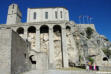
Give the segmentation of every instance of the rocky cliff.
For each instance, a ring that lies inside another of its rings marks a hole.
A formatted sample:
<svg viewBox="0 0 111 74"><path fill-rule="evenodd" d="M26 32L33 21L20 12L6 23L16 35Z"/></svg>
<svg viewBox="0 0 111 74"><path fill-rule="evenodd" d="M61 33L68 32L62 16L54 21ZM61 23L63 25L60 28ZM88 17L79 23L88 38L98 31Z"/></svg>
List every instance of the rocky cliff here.
<svg viewBox="0 0 111 74"><path fill-rule="evenodd" d="M81 28L80 26L76 25L75 24L73 35L73 37L76 42L77 47L79 51L79 59L80 63L79 63L80 65L85 63L86 62L91 61L89 62L95 63L100 66L107 66L105 65L111 66L111 63L109 61L111 57L111 44L109 40L104 36L97 33L96 30L90 27L89 26L85 28ZM85 25L84 23L83 25Z"/></svg>

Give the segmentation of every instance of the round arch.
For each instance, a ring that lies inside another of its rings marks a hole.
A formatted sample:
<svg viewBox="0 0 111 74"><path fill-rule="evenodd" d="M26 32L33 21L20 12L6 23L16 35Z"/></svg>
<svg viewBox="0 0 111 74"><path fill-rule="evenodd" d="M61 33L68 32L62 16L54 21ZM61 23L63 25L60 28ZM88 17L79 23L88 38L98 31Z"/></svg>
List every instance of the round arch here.
<svg viewBox="0 0 111 74"><path fill-rule="evenodd" d="M28 29L28 33L36 33L36 27L32 26L31 25Z"/></svg>
<svg viewBox="0 0 111 74"><path fill-rule="evenodd" d="M55 32L59 31L61 34L61 26L59 25L54 25L53 28L54 33Z"/></svg>
<svg viewBox="0 0 111 74"><path fill-rule="evenodd" d="M62 40L62 27L59 25L54 25L53 28L54 37L53 35L54 39L53 37L54 42L53 40L54 44L54 50L55 54L54 52L55 56L59 56L60 58L59 59L55 59L57 63L56 66L57 68L59 63L62 68L63 66L63 49L62 45L63 47ZM57 51L55 50L59 50L61 52L57 54L56 55ZM58 61L59 61L59 62L58 63Z"/></svg>
<svg viewBox="0 0 111 74"><path fill-rule="evenodd" d="M48 33L49 31L49 27L46 25L42 25L40 28L40 33Z"/></svg>
<svg viewBox="0 0 111 74"><path fill-rule="evenodd" d="M19 34L24 34L24 28L22 27L20 27L15 31Z"/></svg>
<svg viewBox="0 0 111 74"><path fill-rule="evenodd" d="M70 26L66 26L66 30L70 30L72 28Z"/></svg>

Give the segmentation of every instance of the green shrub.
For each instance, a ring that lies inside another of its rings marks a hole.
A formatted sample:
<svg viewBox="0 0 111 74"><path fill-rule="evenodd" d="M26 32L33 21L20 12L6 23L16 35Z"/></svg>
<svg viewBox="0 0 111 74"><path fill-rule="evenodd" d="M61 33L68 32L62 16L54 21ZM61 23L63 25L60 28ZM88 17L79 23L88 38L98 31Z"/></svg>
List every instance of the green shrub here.
<svg viewBox="0 0 111 74"><path fill-rule="evenodd" d="M88 60L93 64L94 63L94 59L90 57L88 57Z"/></svg>
<svg viewBox="0 0 111 74"><path fill-rule="evenodd" d="M104 54L108 57L111 56L111 50L105 49L103 50Z"/></svg>
<svg viewBox="0 0 111 74"><path fill-rule="evenodd" d="M90 40L92 33L93 35L93 29L91 27L87 27L86 32L88 40L89 38Z"/></svg>

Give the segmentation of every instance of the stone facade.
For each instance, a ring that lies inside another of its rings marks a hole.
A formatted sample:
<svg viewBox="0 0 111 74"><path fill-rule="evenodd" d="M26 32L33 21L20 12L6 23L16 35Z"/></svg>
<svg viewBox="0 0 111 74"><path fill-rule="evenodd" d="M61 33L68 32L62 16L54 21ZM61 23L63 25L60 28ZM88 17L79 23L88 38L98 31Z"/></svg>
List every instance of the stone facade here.
<svg viewBox="0 0 111 74"><path fill-rule="evenodd" d="M30 69L29 60L27 59L28 57L28 51L27 42L25 42L21 37L20 38L18 34L13 31L9 29L6 30L5 28L4 30L0 30L0 52L1 50L0 55L0 61L1 59L0 64L0 73L5 74L20 74L22 72L28 71L29 67Z"/></svg>
<svg viewBox="0 0 111 74"><path fill-rule="evenodd" d="M10 74L11 72L10 68L11 66L11 32L6 32L10 30L0 30L0 61L1 59L0 64L0 73L5 74ZM4 70L5 70L5 71L4 72Z"/></svg>
<svg viewBox="0 0 111 74"><path fill-rule="evenodd" d="M0 27L0 42L1 40L0 47L0 51L1 49L0 56L2 58L0 58L3 62L0 63L0 64L5 67L0 67L0 72L4 74L4 73L2 70L6 69L6 73L5 74L18 74L22 72L24 72L28 70L32 71L43 70L43 71L46 70L47 71L53 69L55 70L61 68L66 68L75 67L83 65L85 65L87 61L88 63L88 57L91 56L91 58L95 59L94 62L95 63L99 66L103 66L106 64L103 60L103 58L107 58L108 59L107 57L102 50L102 48L108 48L104 45L107 45L111 43L106 41L105 42L105 37L100 37L100 36L96 31L94 24L77 24L74 22L69 20L68 10L64 8L59 7L55 8L30 8L28 9L28 13L27 22L22 24L20 20L22 15L19 9L18 10L18 5L14 4L11 4L9 7L7 19L7 24L1 24ZM87 34L86 31L88 27L92 28L93 33L90 38L90 39L87 38ZM10 13L13 12L14 12L14 14ZM17 19L18 20L13 20L13 19ZM6 40L8 41L5 42L5 39ZM98 40L100 41L98 44ZM8 54L5 56L3 55ZM8 50L7 52L5 51ZM10 69L11 66L11 71Z"/></svg>
<svg viewBox="0 0 111 74"><path fill-rule="evenodd" d="M12 4L9 6L7 18L7 22L5 23L10 24L14 24L22 22L21 21L22 15L17 4Z"/></svg>
<svg viewBox="0 0 111 74"><path fill-rule="evenodd" d="M18 32L16 31L20 32L18 30L23 28L24 30L24 34L19 34L23 39L28 40L31 44L31 48L30 52L33 52L33 50L35 54L35 51L38 52L43 52L44 54L44 52L48 55L52 55L50 56L49 57L49 61L52 62L48 64L52 64L53 62L53 66L54 64L56 68L68 67L68 55L67 50L66 35L66 22L56 22L52 24L52 22L45 22L46 25L44 25L44 22L39 22L41 23L29 23L25 24L27 23L22 24L21 22L21 24L17 24L16 26L16 24L8 26L7 25L4 27L11 27L14 31ZM43 30L46 26L47 27L48 33L42 32L41 32L43 27ZM35 29L35 32L31 33L33 32L30 32L31 27L33 29ZM75 53L76 54L78 53L76 53L77 51L78 50L73 48L72 50L74 50L72 51L76 50ZM74 60L73 59L73 63L75 61L76 64L77 60L78 59ZM72 56L74 57L74 52ZM57 32L60 30L60 33ZM60 25L55 25L58 24ZM39 33L39 38L38 36ZM55 29L55 33L54 31ZM32 55L31 53L30 55ZM67 55L67 59L66 57ZM63 60L64 58L64 62ZM60 29L57 29L58 28ZM52 38L49 38L50 37ZM39 41L41 42L38 42ZM51 58L52 57L54 58ZM54 63L55 62L57 63Z"/></svg>
<svg viewBox="0 0 111 74"><path fill-rule="evenodd" d="M29 23L30 22L39 22L52 21L69 21L69 13L67 9L62 7L57 7L55 8L28 8L27 22Z"/></svg>

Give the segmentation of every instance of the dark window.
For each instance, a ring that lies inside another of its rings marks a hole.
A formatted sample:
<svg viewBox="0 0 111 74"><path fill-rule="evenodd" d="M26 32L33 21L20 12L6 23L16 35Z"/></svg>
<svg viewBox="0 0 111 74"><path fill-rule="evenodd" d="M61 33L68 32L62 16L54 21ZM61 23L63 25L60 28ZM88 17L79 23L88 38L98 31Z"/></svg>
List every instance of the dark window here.
<svg viewBox="0 0 111 74"><path fill-rule="evenodd" d="M48 19L48 12L45 12L45 19Z"/></svg>
<svg viewBox="0 0 111 74"><path fill-rule="evenodd" d="M14 8L14 3L12 8L13 10Z"/></svg>
<svg viewBox="0 0 111 74"><path fill-rule="evenodd" d="M58 15L56 10L55 12L55 17L57 20L58 16L56 15Z"/></svg>
<svg viewBox="0 0 111 74"><path fill-rule="evenodd" d="M36 62L37 61L33 60L34 55L31 55L29 58L29 59L32 64L36 64Z"/></svg>
<svg viewBox="0 0 111 74"><path fill-rule="evenodd" d="M108 61L108 59L109 58L105 57L104 56L103 61Z"/></svg>
<svg viewBox="0 0 111 74"><path fill-rule="evenodd" d="M28 33L36 33L36 28L34 26L30 26L28 29Z"/></svg>
<svg viewBox="0 0 111 74"><path fill-rule="evenodd" d="M60 13L61 15L61 19L62 17L62 11Z"/></svg>
<svg viewBox="0 0 111 74"><path fill-rule="evenodd" d="M34 12L33 19L36 19L37 14L35 13L37 12Z"/></svg>
<svg viewBox="0 0 111 74"><path fill-rule="evenodd" d="M20 27L17 29L17 33L20 34L24 34L24 28Z"/></svg>

